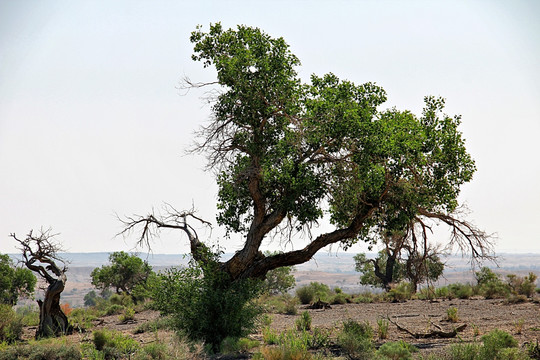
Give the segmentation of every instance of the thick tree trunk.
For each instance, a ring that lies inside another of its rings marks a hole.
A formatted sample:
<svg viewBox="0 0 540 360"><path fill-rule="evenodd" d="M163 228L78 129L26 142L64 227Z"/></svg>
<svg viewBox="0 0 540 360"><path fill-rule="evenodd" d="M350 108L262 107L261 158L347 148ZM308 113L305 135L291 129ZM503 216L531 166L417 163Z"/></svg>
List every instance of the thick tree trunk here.
<svg viewBox="0 0 540 360"><path fill-rule="evenodd" d="M38 328L36 331L36 338L49 337L69 334L73 331L66 316L60 307L60 295L65 286L65 276L51 283L46 290L44 301L38 300L38 303L40 311L40 320Z"/></svg>

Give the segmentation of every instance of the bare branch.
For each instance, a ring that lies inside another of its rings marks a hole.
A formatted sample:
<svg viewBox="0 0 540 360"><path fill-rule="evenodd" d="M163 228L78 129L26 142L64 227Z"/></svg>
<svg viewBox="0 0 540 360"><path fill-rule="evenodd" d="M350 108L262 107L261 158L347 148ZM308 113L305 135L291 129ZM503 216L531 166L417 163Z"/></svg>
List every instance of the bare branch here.
<svg viewBox="0 0 540 360"><path fill-rule="evenodd" d="M124 230L117 234L126 237L141 227L140 235L137 241L137 246L146 247L151 251L151 243L154 238L158 236L162 228L182 230L187 236L190 242L190 249L194 259L198 261L207 261L204 255L208 249L200 240L195 228L188 223L189 218L195 220L211 229L212 227L210 223L195 215L195 209L191 209L186 211L179 211L170 205L166 203L163 207L164 215L151 213L145 216L136 215L122 219L118 217L124 226Z"/></svg>

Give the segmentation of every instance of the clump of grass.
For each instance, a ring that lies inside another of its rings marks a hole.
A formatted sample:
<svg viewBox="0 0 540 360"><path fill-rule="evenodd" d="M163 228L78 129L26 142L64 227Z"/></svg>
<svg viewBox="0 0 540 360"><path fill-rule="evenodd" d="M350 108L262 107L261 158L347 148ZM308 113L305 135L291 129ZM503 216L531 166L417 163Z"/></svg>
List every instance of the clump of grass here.
<svg viewBox="0 0 540 360"><path fill-rule="evenodd" d="M377 334L379 339L387 339L388 335L389 323L388 321L382 318L379 318L377 321Z"/></svg>
<svg viewBox="0 0 540 360"><path fill-rule="evenodd" d="M311 325L312 319L310 314L308 311L304 311L296 321L295 323L297 330L302 331L307 331L311 330Z"/></svg>
<svg viewBox="0 0 540 360"><path fill-rule="evenodd" d="M388 342L384 344L377 350L376 354L380 356L384 359L396 359L396 360L400 359L405 360L412 359L412 353L419 351L417 348L409 344L402 340L395 342Z"/></svg>
<svg viewBox="0 0 540 360"><path fill-rule="evenodd" d="M259 342L248 338L241 338L227 337L222 341L221 346L221 353L228 354L242 352L246 352L253 348L259 346Z"/></svg>
<svg viewBox="0 0 540 360"><path fill-rule="evenodd" d="M515 333L519 335L522 334L523 329L524 325L524 319L520 318L515 324L514 322Z"/></svg>
<svg viewBox="0 0 540 360"><path fill-rule="evenodd" d="M451 307L447 309L447 320L451 322L455 323L459 321L458 313L458 309L455 307Z"/></svg>

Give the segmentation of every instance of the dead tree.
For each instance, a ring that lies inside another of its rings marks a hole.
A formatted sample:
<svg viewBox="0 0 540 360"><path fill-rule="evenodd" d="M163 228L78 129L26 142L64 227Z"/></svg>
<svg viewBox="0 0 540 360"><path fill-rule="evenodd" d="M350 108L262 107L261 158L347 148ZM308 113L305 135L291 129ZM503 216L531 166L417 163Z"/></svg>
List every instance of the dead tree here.
<svg viewBox="0 0 540 360"><path fill-rule="evenodd" d="M45 291L44 301L38 300L40 315L40 319L38 328L35 333L36 338L58 336L71 333L72 330L67 317L62 310L60 306L60 296L64 289L67 279L65 261L58 257L58 253L62 250L60 245L53 240L55 234L51 234L51 229L45 231L41 230L38 235L34 235L32 230L27 234L25 239L20 239L13 233L10 235L20 244L23 258L22 261L26 267L39 275L47 284ZM58 266L56 262L62 262L62 267Z"/></svg>

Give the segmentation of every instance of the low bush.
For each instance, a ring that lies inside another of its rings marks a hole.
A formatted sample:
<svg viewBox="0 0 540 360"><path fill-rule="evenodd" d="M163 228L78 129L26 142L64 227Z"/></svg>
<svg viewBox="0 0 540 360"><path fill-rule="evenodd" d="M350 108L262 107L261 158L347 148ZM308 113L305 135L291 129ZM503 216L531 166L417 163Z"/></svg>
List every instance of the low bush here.
<svg viewBox="0 0 540 360"><path fill-rule="evenodd" d="M374 347L372 339L373 337L373 330L368 322L361 323L351 320L343 322L343 330L338 334L337 343L350 358L362 360L363 359L372 359L374 352Z"/></svg>
<svg viewBox="0 0 540 360"><path fill-rule="evenodd" d="M133 307L127 307L126 309L125 307L123 314L120 315L119 320L124 323L129 321L133 321L135 318L135 311Z"/></svg>
<svg viewBox="0 0 540 360"><path fill-rule="evenodd" d="M413 359L412 353L419 351L415 347L403 341L399 341L397 342L388 342L384 344L377 350L376 354L384 359L395 360L406 360Z"/></svg>
<svg viewBox="0 0 540 360"><path fill-rule="evenodd" d="M459 321L458 313L458 309L455 307L451 307L447 309L447 320L451 322L455 323Z"/></svg>
<svg viewBox="0 0 540 360"><path fill-rule="evenodd" d="M24 326L37 326L39 323L39 308L35 305L26 305L15 308L16 314L20 316L21 317L21 321Z"/></svg>
<svg viewBox="0 0 540 360"><path fill-rule="evenodd" d="M394 302L403 302L407 300L411 299L412 295L413 295L413 291L410 283L404 282L402 282L397 285L388 291L386 295L388 300Z"/></svg>
<svg viewBox="0 0 540 360"><path fill-rule="evenodd" d="M311 330L311 325L312 319L310 314L308 311L304 311L296 321L295 324L298 331L307 331Z"/></svg>
<svg viewBox="0 0 540 360"><path fill-rule="evenodd" d="M315 301L319 300L327 302L331 293L330 288L325 284L317 282L312 282L308 285L305 285L296 290L296 295L299 299L302 304L308 304Z"/></svg>
<svg viewBox="0 0 540 360"><path fill-rule="evenodd" d="M168 317L159 317L157 319L140 324L133 332L137 334L148 332L155 332L162 329L171 329L172 325L171 323L171 319Z"/></svg>
<svg viewBox="0 0 540 360"><path fill-rule="evenodd" d="M536 281L538 276L531 272L527 275L529 276L521 277L513 274L507 275L507 282L511 292L515 295L523 295L527 297L532 297L535 291Z"/></svg>
<svg viewBox="0 0 540 360"><path fill-rule="evenodd" d="M135 353L139 348L139 343L134 339L119 332L106 330L97 330L93 332L93 342L95 349L102 352L106 358L112 358L129 357Z"/></svg>
<svg viewBox="0 0 540 360"><path fill-rule="evenodd" d="M490 332L482 337L483 346L480 351L480 355L485 359L509 359L506 357L501 357L500 354L502 349L509 348L517 348L518 344L516 339L512 337L509 333L501 330L495 329Z"/></svg>
<svg viewBox="0 0 540 360"><path fill-rule="evenodd" d="M465 299L469 299L473 294L474 293L473 288L470 284L466 284L456 283L454 284L450 284L448 287L449 292L451 293L453 298Z"/></svg>
<svg viewBox="0 0 540 360"><path fill-rule="evenodd" d="M15 313L15 312L11 306L6 304L0 304L0 342L4 342L11 343L19 339L22 333L23 328L22 317Z"/></svg>
<svg viewBox="0 0 540 360"><path fill-rule="evenodd" d="M113 304L109 306L108 306L105 311L105 315L114 315L119 314L123 311L124 307L123 305L117 304Z"/></svg>
<svg viewBox="0 0 540 360"><path fill-rule="evenodd" d="M240 338L226 337L222 342L220 350L222 354L228 354L232 353L245 352L258 346L259 346L259 342L255 340L247 338Z"/></svg>
<svg viewBox="0 0 540 360"><path fill-rule="evenodd" d="M34 359L38 360L77 360L82 359L80 348L76 345L67 343L64 339L45 339L40 341L32 340L26 344L19 344L10 346L0 351L0 360Z"/></svg>

